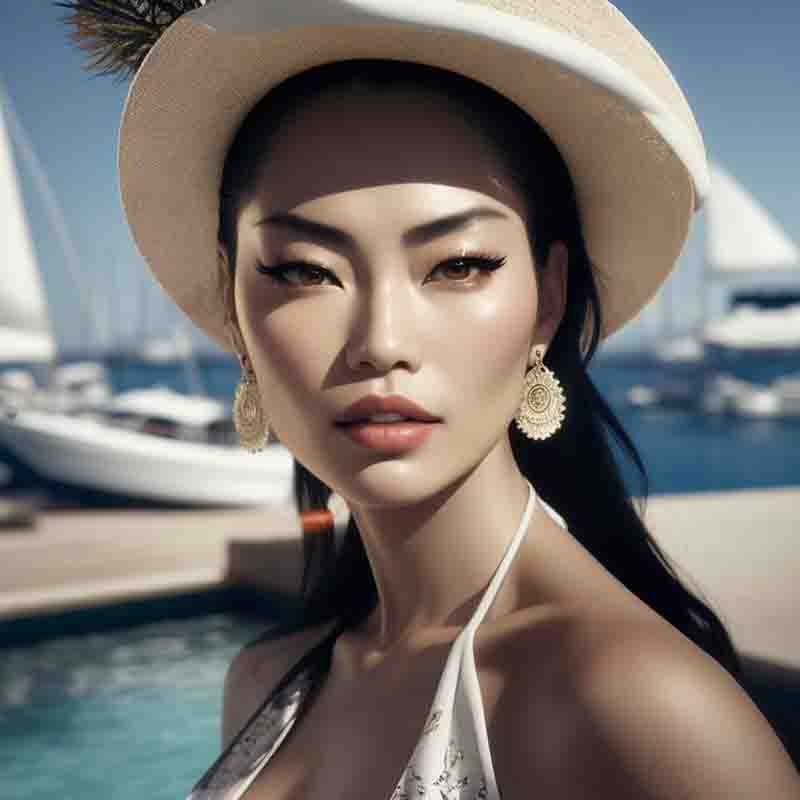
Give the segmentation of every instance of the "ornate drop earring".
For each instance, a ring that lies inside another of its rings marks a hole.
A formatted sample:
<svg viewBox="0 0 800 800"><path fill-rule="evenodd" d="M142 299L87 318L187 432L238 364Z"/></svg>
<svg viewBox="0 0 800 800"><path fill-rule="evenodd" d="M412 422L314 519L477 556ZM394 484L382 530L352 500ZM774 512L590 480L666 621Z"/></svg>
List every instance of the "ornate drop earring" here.
<svg viewBox="0 0 800 800"><path fill-rule="evenodd" d="M243 371L242 378L236 390L233 406L233 422L238 433L241 445L254 453L262 450L266 443L268 436L268 420L263 410L254 371L243 361Z"/></svg>
<svg viewBox="0 0 800 800"><path fill-rule="evenodd" d="M529 438L536 440L542 440L551 436L559 429L564 418L565 398L561 385L552 372L543 363L544 347L538 346L532 349L529 361L532 367L525 377L522 403L515 417L518 428Z"/></svg>

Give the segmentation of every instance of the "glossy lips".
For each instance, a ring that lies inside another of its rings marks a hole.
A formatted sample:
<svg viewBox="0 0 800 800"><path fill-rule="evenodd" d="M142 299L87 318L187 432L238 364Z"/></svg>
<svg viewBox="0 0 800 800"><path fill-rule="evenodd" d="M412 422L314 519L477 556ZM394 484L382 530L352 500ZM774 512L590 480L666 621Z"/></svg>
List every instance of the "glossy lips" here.
<svg viewBox="0 0 800 800"><path fill-rule="evenodd" d="M437 422L442 420L431 414L408 398L398 395L394 395L383 397L372 394L364 397L346 408L335 420L336 424L368 420L372 414L385 413L395 413L421 422Z"/></svg>
<svg viewBox="0 0 800 800"><path fill-rule="evenodd" d="M346 435L358 443L364 446L390 453L402 453L421 445L428 437L438 423L434 422L404 421L382 423L362 422L345 423L338 426Z"/></svg>
<svg viewBox="0 0 800 800"><path fill-rule="evenodd" d="M376 395L368 395L348 407L337 419L335 423L347 436L360 445L385 452L398 454L409 450L422 444L432 432L434 425L441 421L411 400L399 395L383 397ZM372 422L368 419L374 414L397 414L410 419L387 422Z"/></svg>

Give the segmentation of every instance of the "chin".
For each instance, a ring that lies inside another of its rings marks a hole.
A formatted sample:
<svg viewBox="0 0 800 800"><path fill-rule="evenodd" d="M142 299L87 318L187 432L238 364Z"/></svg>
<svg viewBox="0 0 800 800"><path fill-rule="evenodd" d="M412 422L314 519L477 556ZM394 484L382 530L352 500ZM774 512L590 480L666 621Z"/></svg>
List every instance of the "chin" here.
<svg viewBox="0 0 800 800"><path fill-rule="evenodd" d="M460 473L450 476L440 468L433 470L424 468L419 464L403 463L395 459L393 462L383 460L355 470L337 482L342 487L336 489L350 508L375 508L398 509L412 506L432 500L463 480Z"/></svg>

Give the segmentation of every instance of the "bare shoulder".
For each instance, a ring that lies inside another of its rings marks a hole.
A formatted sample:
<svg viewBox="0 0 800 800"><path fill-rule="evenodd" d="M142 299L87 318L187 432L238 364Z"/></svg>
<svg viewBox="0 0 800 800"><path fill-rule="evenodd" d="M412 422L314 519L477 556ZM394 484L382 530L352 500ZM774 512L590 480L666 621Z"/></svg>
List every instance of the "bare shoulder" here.
<svg viewBox="0 0 800 800"><path fill-rule="evenodd" d="M333 623L314 626L276 638L245 646L238 652L228 668L224 682L222 724L223 749L241 729L287 671L331 630Z"/></svg>
<svg viewBox="0 0 800 800"><path fill-rule="evenodd" d="M545 795L566 798L624 797L633 800L744 798L762 796L783 800L800 797L800 777L773 729L734 678L713 659L666 623L643 620L610 620L585 618L562 625L550 662L547 681L527 692L517 690L522 709L515 719L516 735L503 737L511 744L503 800L528 797L532 784ZM529 659L541 658L541 641L534 639L537 650L529 653Z"/></svg>

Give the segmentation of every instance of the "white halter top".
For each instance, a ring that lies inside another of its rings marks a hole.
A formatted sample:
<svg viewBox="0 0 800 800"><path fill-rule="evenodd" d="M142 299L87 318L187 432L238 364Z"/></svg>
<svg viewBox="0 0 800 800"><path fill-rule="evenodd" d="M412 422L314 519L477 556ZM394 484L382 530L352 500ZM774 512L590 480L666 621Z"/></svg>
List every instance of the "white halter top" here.
<svg viewBox="0 0 800 800"><path fill-rule="evenodd" d="M537 501L557 524L565 527L564 519L538 496L529 481L529 498L520 523L472 616L452 644L427 717L411 756L388 800L406 800L432 795L443 800L501 800L493 767L473 649L474 635L495 597L523 538ZM336 628L292 668L227 748L195 786L187 800L238 800L269 761L297 720L305 699L328 667L332 645L342 628Z"/></svg>

